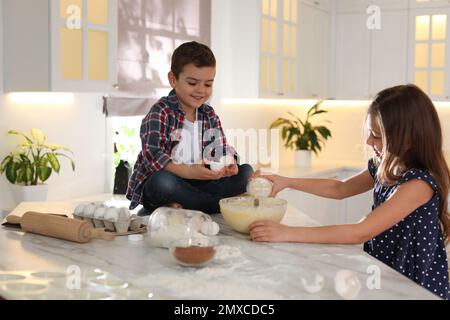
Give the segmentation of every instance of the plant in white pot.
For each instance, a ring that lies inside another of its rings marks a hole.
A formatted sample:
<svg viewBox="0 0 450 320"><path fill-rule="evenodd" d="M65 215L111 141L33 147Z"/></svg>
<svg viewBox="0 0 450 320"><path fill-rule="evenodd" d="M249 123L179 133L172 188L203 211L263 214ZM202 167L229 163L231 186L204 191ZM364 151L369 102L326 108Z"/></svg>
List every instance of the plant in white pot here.
<svg viewBox="0 0 450 320"><path fill-rule="evenodd" d="M322 149L324 141L332 137L330 130L326 127L322 125L313 125L311 122L311 118L320 114L329 112L320 108L321 101L319 101L310 108L306 114L306 118L302 120L290 112L288 112L293 119L279 118L272 123L270 127L271 128L281 127L282 138L285 143L285 147L295 150L295 165L299 167L307 167L311 165L311 153L313 152L317 155Z"/></svg>
<svg viewBox="0 0 450 320"><path fill-rule="evenodd" d="M41 201L46 200L48 189L48 185L43 183L51 176L53 171L59 173L61 167L58 157L64 157L70 160L73 172L75 169L75 164L72 158L66 154L66 150L72 154L71 150L61 145L56 144L46 143L46 138L41 130L33 128L30 135L13 130L7 132L11 135L16 135L20 137L21 141L12 152L3 159L0 165L0 174L5 173L7 180L11 183L15 199L18 204L23 201Z"/></svg>

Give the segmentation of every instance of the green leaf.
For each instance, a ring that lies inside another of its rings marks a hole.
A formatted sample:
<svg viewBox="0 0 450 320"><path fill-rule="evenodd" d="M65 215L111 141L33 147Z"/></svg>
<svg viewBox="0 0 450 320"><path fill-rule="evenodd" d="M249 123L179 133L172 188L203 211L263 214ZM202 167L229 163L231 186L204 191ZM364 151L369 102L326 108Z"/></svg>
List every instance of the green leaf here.
<svg viewBox="0 0 450 320"><path fill-rule="evenodd" d="M59 173L60 169L60 164L55 154L51 153L47 153L46 156L51 166L55 172Z"/></svg>
<svg viewBox="0 0 450 320"><path fill-rule="evenodd" d="M6 166L6 176L8 181L13 184L16 182L17 178L17 170L18 168L16 163L11 161Z"/></svg>
<svg viewBox="0 0 450 320"><path fill-rule="evenodd" d="M324 113L325 113L329 112L325 110L320 110L316 111L309 116L312 117L312 116Z"/></svg>
<svg viewBox="0 0 450 320"><path fill-rule="evenodd" d="M320 126L315 128L325 140L329 138L330 136L331 138L331 133L329 129L323 126Z"/></svg>
<svg viewBox="0 0 450 320"><path fill-rule="evenodd" d="M12 156L8 155L9 156L6 156L3 160L0 165L0 174L1 174L5 171L6 167L7 166L9 162L13 161L13 160Z"/></svg>
<svg viewBox="0 0 450 320"><path fill-rule="evenodd" d="M34 128L31 129L31 134L33 138L34 138L38 145L42 145L45 142L46 138L42 131L38 129Z"/></svg>
<svg viewBox="0 0 450 320"><path fill-rule="evenodd" d="M32 167L31 166L31 165L28 165L24 171L25 173L25 179L27 182L31 182L33 179L34 173L33 175L34 171Z"/></svg>
<svg viewBox="0 0 450 320"><path fill-rule="evenodd" d="M33 141L26 135L20 132L14 130L10 130L9 129L8 134L18 135L22 136L26 139L28 143L33 144Z"/></svg>
<svg viewBox="0 0 450 320"><path fill-rule="evenodd" d="M52 172L52 168L47 166L43 167L39 167L38 170L38 176L41 181L44 182L49 178Z"/></svg>
<svg viewBox="0 0 450 320"><path fill-rule="evenodd" d="M75 163L73 159L66 155L61 153L53 153L57 156L61 156L65 157L71 161L72 170L75 171Z"/></svg>

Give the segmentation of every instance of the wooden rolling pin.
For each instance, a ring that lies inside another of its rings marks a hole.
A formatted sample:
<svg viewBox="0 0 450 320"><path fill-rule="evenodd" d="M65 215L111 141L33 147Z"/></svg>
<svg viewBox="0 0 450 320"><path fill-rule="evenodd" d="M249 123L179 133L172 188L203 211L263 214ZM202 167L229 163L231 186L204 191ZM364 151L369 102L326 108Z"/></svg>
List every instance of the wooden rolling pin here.
<svg viewBox="0 0 450 320"><path fill-rule="evenodd" d="M106 240L114 240L115 235L100 229L95 229L91 222L87 221L78 220L60 216L35 212L26 212L22 217L11 215L6 217L7 222L14 224L20 224L23 231L29 232L52 237L81 243L85 243L94 238Z"/></svg>

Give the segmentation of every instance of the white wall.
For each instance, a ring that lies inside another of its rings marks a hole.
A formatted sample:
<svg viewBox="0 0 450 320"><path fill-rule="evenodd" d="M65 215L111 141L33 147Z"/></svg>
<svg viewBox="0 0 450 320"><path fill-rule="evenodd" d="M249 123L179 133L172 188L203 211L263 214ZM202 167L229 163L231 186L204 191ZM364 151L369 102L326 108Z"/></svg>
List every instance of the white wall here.
<svg viewBox="0 0 450 320"><path fill-rule="evenodd" d="M102 100L100 94L76 94L73 103L65 105L40 106L32 105L22 105L10 101L10 95L0 95L1 116L0 121L0 158L3 159L16 145L5 132L12 129L27 132L32 126L40 129L47 135L47 142L65 145L73 151L76 168L75 172L73 172L67 159L61 158L62 167L59 175L54 172L48 181L49 187L48 200L60 200L96 194L105 193L105 166L106 162L105 137L105 119L102 113ZM0 178L0 209L10 209L15 206L9 184L3 174Z"/></svg>
<svg viewBox="0 0 450 320"><path fill-rule="evenodd" d="M331 131L333 136L332 139L325 142L325 147L321 153L317 156L313 155L313 163L337 162L350 164L359 162L363 163L366 158L364 147L363 123L366 115L367 106L363 105L357 106L339 106L325 107L329 112L318 117L314 120L327 126ZM302 118L306 113L311 104L307 105L287 105L282 103L278 104L275 102L269 105L256 101L249 103L243 100L231 103L222 103L218 109L220 110L219 115L225 129L268 129L271 123L279 117L290 117L287 112L289 111ZM437 107L443 129L444 145L444 152L450 165L450 107ZM280 158L280 165L285 166L289 166L293 165L293 152L285 149L281 141L279 150ZM321 122L328 119L331 123Z"/></svg>

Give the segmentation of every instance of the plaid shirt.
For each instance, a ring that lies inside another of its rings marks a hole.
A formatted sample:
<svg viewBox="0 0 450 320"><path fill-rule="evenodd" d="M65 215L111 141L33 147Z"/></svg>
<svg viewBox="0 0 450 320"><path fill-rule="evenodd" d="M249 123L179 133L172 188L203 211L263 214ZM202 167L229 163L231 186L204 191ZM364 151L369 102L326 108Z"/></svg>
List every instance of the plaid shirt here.
<svg viewBox="0 0 450 320"><path fill-rule="evenodd" d="M180 135L177 132L183 128L183 123L186 115L179 103L178 99L174 90L172 90L167 97L163 97L156 103L152 107L143 120L140 129L140 136L142 145L142 149L139 154L133 170L133 173L129 181L126 197L131 200L130 209L134 209L140 204L142 204L144 183L154 172L161 170L172 160L171 155L172 151L179 142ZM213 108L206 104L204 104L198 108L197 119L201 126L202 155L206 155L209 160L215 156L214 148L218 146L225 152L234 156L238 161L238 156L234 149L228 145L220 121Z"/></svg>

